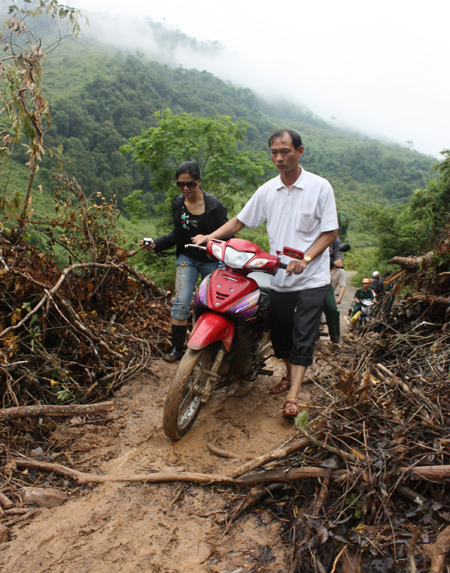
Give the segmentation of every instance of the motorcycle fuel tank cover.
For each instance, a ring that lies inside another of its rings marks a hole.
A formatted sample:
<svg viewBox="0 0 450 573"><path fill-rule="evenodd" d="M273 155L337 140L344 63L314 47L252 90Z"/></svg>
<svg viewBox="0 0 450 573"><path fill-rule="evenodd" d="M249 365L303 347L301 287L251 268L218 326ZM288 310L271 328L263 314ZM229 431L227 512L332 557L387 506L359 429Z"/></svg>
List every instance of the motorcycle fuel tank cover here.
<svg viewBox="0 0 450 573"><path fill-rule="evenodd" d="M203 280L196 292L194 300L196 305L201 304L220 313L231 312L236 315L236 310L230 310L240 304L243 299L250 298L241 304L249 309L256 305L254 312L256 312L259 296L259 291L257 283L252 279L237 274L233 277L233 273L220 269L218 269ZM257 298L253 305L250 305L250 300ZM241 318L245 319L245 316Z"/></svg>

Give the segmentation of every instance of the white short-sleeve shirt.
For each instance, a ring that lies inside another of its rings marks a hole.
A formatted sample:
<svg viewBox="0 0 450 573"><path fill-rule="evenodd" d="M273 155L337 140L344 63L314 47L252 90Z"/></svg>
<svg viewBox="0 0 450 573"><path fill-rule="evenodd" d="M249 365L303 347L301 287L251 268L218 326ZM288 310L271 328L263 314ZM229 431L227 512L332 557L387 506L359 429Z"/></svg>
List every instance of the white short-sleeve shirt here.
<svg viewBox="0 0 450 573"><path fill-rule="evenodd" d="M277 250L282 251L284 246L295 248L306 253L312 246L322 233L339 229L333 189L328 181L302 169L299 178L288 190L279 176L270 180L258 189L237 216L238 220L251 228L257 227L266 221L271 253L275 254ZM329 248L308 264L305 270L299 275L289 275L282 268L271 280L271 288L277 291L294 291L320 287L330 284ZM287 264L291 258L282 255L281 260Z"/></svg>

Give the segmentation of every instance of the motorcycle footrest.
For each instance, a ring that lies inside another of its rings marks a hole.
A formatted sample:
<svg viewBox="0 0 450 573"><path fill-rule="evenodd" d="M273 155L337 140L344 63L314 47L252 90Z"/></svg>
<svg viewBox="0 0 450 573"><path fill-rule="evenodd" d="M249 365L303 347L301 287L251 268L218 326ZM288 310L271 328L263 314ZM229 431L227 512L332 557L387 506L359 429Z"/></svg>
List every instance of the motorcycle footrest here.
<svg viewBox="0 0 450 573"><path fill-rule="evenodd" d="M255 372L259 375L260 374L269 375L273 375L273 370L261 369L259 370L258 370Z"/></svg>

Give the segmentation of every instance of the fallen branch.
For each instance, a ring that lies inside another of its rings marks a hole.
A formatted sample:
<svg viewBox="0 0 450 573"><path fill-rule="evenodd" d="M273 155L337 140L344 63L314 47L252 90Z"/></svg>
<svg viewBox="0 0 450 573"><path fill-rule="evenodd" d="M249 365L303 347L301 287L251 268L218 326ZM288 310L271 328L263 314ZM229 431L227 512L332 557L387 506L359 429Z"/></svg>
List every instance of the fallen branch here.
<svg viewBox="0 0 450 573"><path fill-rule="evenodd" d="M429 572L430 573L443 573L447 554L450 552L450 526L449 526L441 532L437 538L434 549L431 566Z"/></svg>
<svg viewBox="0 0 450 573"><path fill-rule="evenodd" d="M265 496L279 489L286 487L284 483L274 483L267 486L257 490L251 490L247 497L243 499L241 503L236 507L230 515L228 519L228 527L237 519L250 507L255 505Z"/></svg>
<svg viewBox="0 0 450 573"><path fill-rule="evenodd" d="M239 457L235 454L219 448L208 442L206 445L207 449L212 453L217 456L225 458L235 458Z"/></svg>
<svg viewBox="0 0 450 573"><path fill-rule="evenodd" d="M24 515L29 512L29 508L13 508L4 511L5 515L11 516L12 515Z"/></svg>
<svg viewBox="0 0 450 573"><path fill-rule="evenodd" d="M137 482L148 483L179 482L202 483L208 484L213 483L237 483L234 479L227 476L219 475L212 475L196 473L167 473L161 472L150 474L140 474L124 476L98 475L78 471L59 464L54 463L40 462L26 459L14 458L13 461L18 467L22 467L39 470L58 473L75 480L79 484L117 482Z"/></svg>
<svg viewBox="0 0 450 573"><path fill-rule="evenodd" d="M420 539L421 535L421 530L417 526L413 526L413 534L410 542L408 547L407 556L407 560L409 565L410 573L417 573L417 569L414 556L416 549L417 544Z"/></svg>
<svg viewBox="0 0 450 573"><path fill-rule="evenodd" d="M328 493L328 488L332 472L332 469L327 469L324 478L321 489L315 503L314 508L312 514L312 519L316 518L319 514L321 508ZM297 553L296 557L294 560L290 569L290 573L295 573L297 570L303 555L304 549L309 541L313 536L313 530L310 525L304 538L300 543L301 548Z"/></svg>
<svg viewBox="0 0 450 573"><path fill-rule="evenodd" d="M0 505L4 507L6 509L8 509L14 506L13 502L5 495L1 492L0 493Z"/></svg>
<svg viewBox="0 0 450 573"><path fill-rule="evenodd" d="M232 478L237 478L247 473L252 470L272 461L282 459L295 452L308 446L310 441L306 439L302 439L294 442L291 444L282 448L279 448L268 453L260 456L238 467L230 474Z"/></svg>
<svg viewBox="0 0 450 573"><path fill-rule="evenodd" d="M5 522L6 527L7 526L11 526L28 519L40 511L38 508L30 509L27 513L20 517L18 517L9 521Z"/></svg>
<svg viewBox="0 0 450 573"><path fill-rule="evenodd" d="M308 440L313 444L332 453L337 455L343 459L350 462L355 463L359 460L357 457L351 454L349 454L339 449L324 443L320 441L306 432L299 426L298 431Z"/></svg>
<svg viewBox="0 0 450 573"><path fill-rule="evenodd" d="M450 299L442 296L436 296L421 294L417 294L417 295L406 298L406 303L409 304L415 302L427 302L431 305L435 304L450 305Z"/></svg>
<svg viewBox="0 0 450 573"><path fill-rule="evenodd" d="M118 476L90 474L69 468L56 463L50 463L31 460L23 458L13 458L13 462L19 467L23 467L38 470L58 473L75 480L80 484L94 483L125 482L159 483L168 482L185 482L210 484L215 483L230 484L240 486L245 486L263 483L280 482L287 482L300 479L317 478L324 478L327 474L327 468L313 467L293 468L288 471L279 470L260 472L244 476L238 479L229 476L217 474L206 474L185 472L181 473L159 472L148 474L141 474ZM413 468L403 467L398 470L396 474L402 474L417 479L425 479L444 480L450 478L450 466L421 466ZM355 472L358 468L346 470L337 470L332 472L331 479L340 480Z"/></svg>
<svg viewBox="0 0 450 573"><path fill-rule="evenodd" d="M4 409L0 409L0 420L25 417L52 416L65 416L91 414L106 413L112 411L114 408L113 402L109 401L90 405L43 405L16 407Z"/></svg>
<svg viewBox="0 0 450 573"><path fill-rule="evenodd" d="M404 391L410 396L414 395L418 398L423 402L427 404L430 409L435 410L436 406L430 401L431 400L416 388L411 388L403 381L396 376L380 363L379 363L375 366L384 373Z"/></svg>
<svg viewBox="0 0 450 573"><path fill-rule="evenodd" d="M420 268L427 268L431 264L434 253L432 251L423 256L415 257L404 257L396 256L389 260L389 264L397 264L404 268L411 270L417 270Z"/></svg>

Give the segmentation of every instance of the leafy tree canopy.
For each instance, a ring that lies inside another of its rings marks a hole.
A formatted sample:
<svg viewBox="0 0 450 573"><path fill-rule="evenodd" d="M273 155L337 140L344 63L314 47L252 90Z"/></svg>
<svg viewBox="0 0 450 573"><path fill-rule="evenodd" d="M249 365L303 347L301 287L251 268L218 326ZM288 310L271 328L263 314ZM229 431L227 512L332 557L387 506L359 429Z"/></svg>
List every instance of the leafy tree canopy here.
<svg viewBox="0 0 450 573"><path fill-rule="evenodd" d="M233 122L229 116L207 117L197 117L187 113L176 115L169 110L155 114L158 119L158 125L142 132L140 136L131 138L129 144L121 148L122 153L130 153L134 161L148 165L154 175L152 185L155 190L167 190L169 197L179 193L173 186L175 169L185 161L195 161L200 165L203 175L202 188L222 198L228 193L241 196L253 191L260 183L262 179L273 166L263 152L256 153L251 151L239 149L238 144L243 141L247 126L242 122Z"/></svg>
<svg viewBox="0 0 450 573"><path fill-rule="evenodd" d="M373 255L365 261L360 261L360 270L357 279L370 272L376 267L381 272L393 270L386 264L393 256L415 256L423 254L433 249L440 239L440 235L445 232L450 222L450 150L446 150L441 153L445 158L432 169L438 174L436 178L431 180L425 188L416 190L412 195L408 203L394 207L385 207L371 206L364 211L366 228L376 236L378 241L378 247Z"/></svg>

